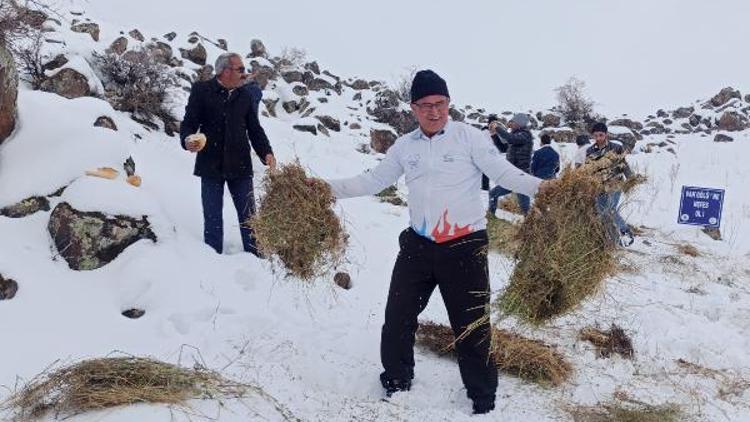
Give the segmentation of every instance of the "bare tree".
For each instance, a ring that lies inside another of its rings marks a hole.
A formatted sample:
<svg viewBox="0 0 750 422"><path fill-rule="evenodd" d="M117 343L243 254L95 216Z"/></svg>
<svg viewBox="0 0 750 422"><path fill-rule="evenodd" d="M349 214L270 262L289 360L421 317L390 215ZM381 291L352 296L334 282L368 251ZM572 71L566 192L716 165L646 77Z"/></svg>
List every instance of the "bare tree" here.
<svg viewBox="0 0 750 422"><path fill-rule="evenodd" d="M572 128L584 129L585 125L594 120L595 118L593 107L595 103L585 94L585 82L572 76L565 84L556 89L558 105L557 106L558 110L565 119L568 125Z"/></svg>

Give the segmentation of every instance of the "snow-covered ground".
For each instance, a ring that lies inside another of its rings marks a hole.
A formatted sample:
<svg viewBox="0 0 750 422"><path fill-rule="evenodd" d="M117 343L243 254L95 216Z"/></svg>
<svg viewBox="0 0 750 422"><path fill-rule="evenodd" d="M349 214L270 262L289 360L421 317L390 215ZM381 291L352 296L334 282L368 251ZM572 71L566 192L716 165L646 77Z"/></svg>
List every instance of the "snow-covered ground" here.
<svg viewBox="0 0 750 422"><path fill-rule="evenodd" d="M47 195L68 184L61 198L51 198L51 207L64 200L78 209L136 216L147 215L159 240L134 244L108 265L94 271L72 271L58 254L47 231L50 211L18 219L0 217L0 274L20 283L16 298L0 302L0 387L0 399L60 358L65 362L117 353L150 356L188 366L200 363L238 380L259 386L302 421L357 421L570 420L563 405L608 403L617 391L651 404L676 403L693 419L737 421L750 419L750 395L742 381L750 378L750 209L749 169L742 163L750 152L749 133L733 134L735 142L720 144L694 134L672 137L674 152L636 153L629 158L632 165L648 176L648 183L627 199L624 216L644 231L631 248L620 253L621 272L606 281L603 290L570 314L536 330L508 319L498 324L554 345L575 365L575 376L560 388L544 388L501 374L496 409L491 415L469 419L471 410L455 363L419 350L413 390L384 403L379 382L379 337L391 268L398 250L397 235L408 223L408 210L368 197L341 201L336 205L351 237L347 269L355 286L347 291L335 288L330 278L306 287L273 273L268 263L242 251L236 219L230 207L225 207L226 255L217 255L203 243L199 180L191 175L194 157L179 147L179 142L159 131L149 131L95 97L67 100L57 95L24 89L19 94L19 130L0 147L0 208L33 195ZM316 136L291 129L300 118L281 112L279 118L260 117L281 164L298 158L315 176L328 177L350 176L375 165L379 156L356 151L362 143L369 143L369 129L383 126L367 119L352 90L318 105L318 112L351 122L361 119L362 129ZM721 241L713 241L696 227L677 224L679 196L683 184L726 189ZM191 402L196 414L223 421L284 420L268 399L252 394L244 400ZM594 324L606 327L613 322L623 327L633 338L636 359L598 359L590 345L576 340L579 328ZM157 421L190 418L163 406L141 405L76 416L73 421ZM65 25L54 35L65 38L67 53L89 59L92 49L102 50L118 35L119 27L103 27L102 41L95 44L87 34L69 33ZM144 184L136 189L122 178L107 180L82 176L86 170L102 166L118 167L131 155ZM494 253L490 258L492 287L498 291L506 285L514 262ZM422 317L447 324L447 315L437 292ZM91 126L98 115L111 115L120 130L116 132ZM715 370L713 378L684 368L678 358ZM676 247L688 242L702 253L698 258L680 254ZM147 312L138 320L126 319L119 313L134 306ZM290 89L281 81L265 97L284 96ZM554 145L568 161L576 146ZM662 135L646 137L639 146L667 140ZM184 107L184 98L177 96L175 110ZM173 44L185 46L185 32ZM219 51L209 48L209 63ZM263 167L255 161L257 177Z"/></svg>

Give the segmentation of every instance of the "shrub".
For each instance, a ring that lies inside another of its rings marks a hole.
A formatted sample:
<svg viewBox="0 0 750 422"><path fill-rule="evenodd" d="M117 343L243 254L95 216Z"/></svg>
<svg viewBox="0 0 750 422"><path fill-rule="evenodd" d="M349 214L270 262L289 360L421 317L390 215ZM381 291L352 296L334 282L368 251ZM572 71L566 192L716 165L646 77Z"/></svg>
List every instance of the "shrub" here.
<svg viewBox="0 0 750 422"><path fill-rule="evenodd" d="M558 102L557 111L561 113L570 127L576 129L585 130L587 124L595 120L594 109L593 111L594 103L585 93L585 82L572 76L565 84L556 89Z"/></svg>

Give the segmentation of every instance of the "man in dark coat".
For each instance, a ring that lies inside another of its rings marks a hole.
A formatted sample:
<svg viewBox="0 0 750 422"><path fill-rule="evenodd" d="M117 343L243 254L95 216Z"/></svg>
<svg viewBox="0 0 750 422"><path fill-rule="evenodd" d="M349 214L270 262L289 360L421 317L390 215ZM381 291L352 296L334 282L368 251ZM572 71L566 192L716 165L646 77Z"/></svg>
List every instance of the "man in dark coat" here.
<svg viewBox="0 0 750 422"><path fill-rule="evenodd" d="M541 147L534 152L531 163L531 174L541 179L550 179L555 178L560 169L560 155L551 147L551 138L549 134L543 134L541 137Z"/></svg>
<svg viewBox="0 0 750 422"><path fill-rule="evenodd" d="M191 152L197 153L194 174L201 178L201 188L204 222L204 241L219 253L223 252L223 220L222 215L224 191L224 184L228 186L237 212L244 250L258 255L255 239L245 221L256 211L253 193L251 145L263 163L274 169L276 163L268 138L260 125L250 90L242 88L246 76L241 57L235 53L224 53L215 62L216 77L208 81L195 83L192 88L181 127L180 139L182 147Z"/></svg>
<svg viewBox="0 0 750 422"><path fill-rule="evenodd" d="M483 130L487 130L489 133L494 145L498 148L499 152L503 154L507 152L508 147L507 143L502 142L502 141L497 133L497 127L500 122L498 116L495 114L490 114L488 117L488 125L481 129ZM487 191L489 190L489 178L483 174L482 176L481 189Z"/></svg>
<svg viewBox="0 0 750 422"><path fill-rule="evenodd" d="M501 124L496 132L499 137L501 142L507 145L507 151L506 156L507 160L517 168L529 174L531 158L533 147L533 138L531 133L527 128L529 121L529 116L523 113L518 113L513 117L509 123L510 133ZM501 197L512 192L502 186L497 185L489 192L489 206L488 208L490 216L494 216L497 206L497 200ZM528 213L530 205L530 200L528 196L517 193L518 202L523 214Z"/></svg>

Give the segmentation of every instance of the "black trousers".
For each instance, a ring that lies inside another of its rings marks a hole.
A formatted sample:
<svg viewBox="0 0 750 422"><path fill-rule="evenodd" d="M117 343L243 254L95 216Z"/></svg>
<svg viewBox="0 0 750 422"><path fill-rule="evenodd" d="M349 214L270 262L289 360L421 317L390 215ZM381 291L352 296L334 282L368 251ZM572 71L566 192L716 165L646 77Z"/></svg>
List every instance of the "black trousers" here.
<svg viewBox="0 0 750 422"><path fill-rule="evenodd" d="M455 240L438 244L417 234L410 227L399 235L400 251L393 270L381 339L381 359L385 371L381 378L405 380L413 378L415 364L413 350L419 314L424 310L435 287L439 288L444 301L452 328L456 337L462 334L467 326L485 316L489 302L489 285L486 247L488 242L486 231L476 232ZM469 398L475 401L494 401L498 381L496 368L489 358L490 348L490 325L488 320L457 344L459 370Z"/></svg>

